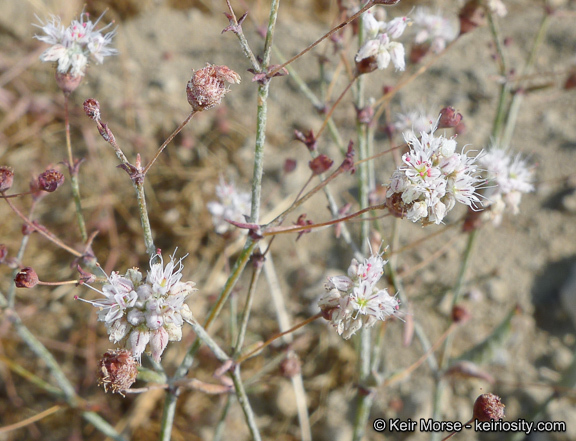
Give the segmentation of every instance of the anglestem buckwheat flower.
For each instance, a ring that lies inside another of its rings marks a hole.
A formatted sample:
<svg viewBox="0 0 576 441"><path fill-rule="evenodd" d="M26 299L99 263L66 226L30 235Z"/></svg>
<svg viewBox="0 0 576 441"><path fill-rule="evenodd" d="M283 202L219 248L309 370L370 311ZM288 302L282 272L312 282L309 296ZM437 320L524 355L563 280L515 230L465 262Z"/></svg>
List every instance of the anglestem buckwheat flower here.
<svg viewBox="0 0 576 441"><path fill-rule="evenodd" d="M396 113L393 125L395 129L406 137L412 132L419 133L429 131L433 124L435 118L431 112L427 112L422 108L417 108L417 109Z"/></svg>
<svg viewBox="0 0 576 441"><path fill-rule="evenodd" d="M476 158L467 156L465 152L459 153L455 152L457 144L455 139L442 136L435 137L434 133L437 127L438 120L429 133L421 132L421 139L412 132L404 137L411 150L402 156L404 164L395 171L387 190L387 206L392 214L399 217L406 217L414 222L420 221L425 225L432 223L440 224L447 213L459 202L472 208L481 202L476 190L484 181L479 174L477 165L475 164Z"/></svg>
<svg viewBox="0 0 576 441"><path fill-rule="evenodd" d="M216 195L220 201L212 201L207 203L207 207L213 218L213 223L217 234L222 234L234 228L226 220L231 220L239 222L245 222L244 215L250 214L251 194L247 192L240 192L233 183L227 183L221 176L220 183L216 188Z"/></svg>
<svg viewBox="0 0 576 441"><path fill-rule="evenodd" d="M169 263L164 267L162 256L158 253L150 258L150 270L145 282L141 273L135 268L128 270L124 277L113 271L101 291L87 284L92 289L102 294L105 298L92 301L83 300L100 309L97 320L105 322L111 342L117 343L123 340L128 343L134 357L139 361L148 344L155 360L160 361L161 356L169 341L179 341L182 336L182 327L185 319L190 320L192 316L188 305L184 303L188 295L196 290L194 282L181 282L182 258L175 262L173 254Z"/></svg>
<svg viewBox="0 0 576 441"><path fill-rule="evenodd" d="M69 74L72 78L84 76L90 55L99 63L103 63L104 57L116 54L117 50L109 47L116 32L115 29L105 34L102 33L113 24L108 24L98 31L94 29L103 15L98 18L94 23L88 19L90 14L82 13L78 20L73 20L69 27L64 27L61 23L61 17L53 16L45 23L40 20L40 24L35 26L41 29L45 35L35 35L37 39L51 45L40 57L41 61L50 62L57 62L57 72L64 75Z"/></svg>
<svg viewBox="0 0 576 441"><path fill-rule="evenodd" d="M403 71L405 68L405 50L403 44L398 42L393 41L401 36L409 22L408 17L398 17L386 23L377 20L371 13L368 12L363 15L364 30L366 35L366 40L358 52L355 58L357 69L359 73L368 73L377 69L383 70L388 67L391 61L397 70Z"/></svg>
<svg viewBox="0 0 576 441"><path fill-rule="evenodd" d="M371 327L379 320L384 321L389 317L398 315L399 304L396 297L390 296L385 289L379 289L376 285L382 276L385 262L379 254L374 254L362 263L353 258L348 270L348 276L340 276L328 277L328 281L325 287L327 293L322 296L318 303L323 315L337 330L338 334L348 339L357 331L363 327Z"/></svg>
<svg viewBox="0 0 576 441"><path fill-rule="evenodd" d="M425 7L419 7L414 11L413 20L415 33L414 42L419 45L425 44L435 53L440 53L445 49L446 45L458 36L459 30L455 19L453 21L438 14L431 13L429 9Z"/></svg>
<svg viewBox="0 0 576 441"><path fill-rule="evenodd" d="M489 184L494 182L494 186L489 185L484 195L486 198L484 205L491 207L487 214L495 225L499 225L506 210L511 211L515 216L519 211L519 205L523 193L528 193L534 191L533 180L533 168L519 154L514 156L502 149L493 146L479 161L487 173L487 177Z"/></svg>

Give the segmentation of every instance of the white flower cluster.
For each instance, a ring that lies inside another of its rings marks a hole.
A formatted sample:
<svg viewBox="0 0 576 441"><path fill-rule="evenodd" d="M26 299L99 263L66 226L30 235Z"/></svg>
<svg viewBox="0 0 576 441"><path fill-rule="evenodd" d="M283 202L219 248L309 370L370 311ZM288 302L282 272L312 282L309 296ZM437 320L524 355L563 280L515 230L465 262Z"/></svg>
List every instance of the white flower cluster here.
<svg viewBox="0 0 576 441"><path fill-rule="evenodd" d="M117 50L109 47L116 30L104 34L101 32L108 28L110 24L96 32L95 28L102 16L93 23L88 19L89 14L83 12L78 20L73 20L69 27L64 27L61 23L61 17L53 16L45 24L40 20L41 25L33 25L41 29L46 35L40 36L36 35L35 38L51 45L40 57L42 61L58 63L57 71L62 74L69 74L73 77L84 76L90 54L98 63L102 63L105 56L116 54Z"/></svg>
<svg viewBox="0 0 576 441"><path fill-rule="evenodd" d="M371 327L379 320L384 321L389 317L398 314L399 304L396 298L389 295L387 290L375 287L383 273L383 268L386 262L378 255L373 255L361 264L354 258L348 270L348 276L341 276L329 277L325 287L327 291L320 299L318 304L324 316L337 330L338 334L348 339L358 330L363 327Z"/></svg>
<svg viewBox="0 0 576 441"><path fill-rule="evenodd" d="M216 188L216 195L220 201L212 201L207 204L208 209L212 215L215 231L219 234L223 234L234 227L225 220L227 219L239 222L245 222L244 214L250 214L251 197L250 193L244 192L239 192L233 183L226 183L222 177L220 183Z"/></svg>
<svg viewBox="0 0 576 441"><path fill-rule="evenodd" d="M410 150L402 156L403 165L396 169L387 190L387 206L393 214L402 217L406 217L414 222L420 221L425 225L431 223L440 224L446 215L458 202L474 208L480 200L476 192L478 186L484 182L478 173L478 168L475 162L476 158L467 156L464 152L456 153L457 144L455 139L442 136L435 137L434 133L437 127L437 122L428 133L422 131L420 140L412 131L405 138Z"/></svg>
<svg viewBox="0 0 576 441"><path fill-rule="evenodd" d="M403 44L393 40L400 38L410 20L406 17L399 17L387 22L377 20L371 12L367 11L363 16L363 25L365 36L365 42L355 57L355 61L358 62L368 58L375 58L378 69L382 70L388 67L391 60L396 70L405 71L405 50Z"/></svg>
<svg viewBox="0 0 576 441"><path fill-rule="evenodd" d="M404 136L408 136L412 131L417 133L429 131L433 124L436 117L430 111L426 111L422 108L418 108L412 110L396 113L393 125L398 132L402 132Z"/></svg>
<svg viewBox="0 0 576 441"><path fill-rule="evenodd" d="M440 15L431 13L427 7L418 7L414 12L413 16L414 28L416 33L414 42L417 44L422 44L426 43L430 45L430 49L435 53L440 53L445 49L446 45L457 37L459 31L456 20L451 20Z"/></svg>
<svg viewBox="0 0 576 441"><path fill-rule="evenodd" d="M487 214L495 225L499 225L502 219L503 214L508 208L515 216L519 211L519 206L521 199L523 193L533 192L534 188L532 183L533 179L533 168L519 154L514 156L502 149L493 147L484 156L480 158L479 162L487 172L487 178L489 183L495 183L494 187L489 185L485 193L486 201L484 205L491 207Z"/></svg>
<svg viewBox="0 0 576 441"><path fill-rule="evenodd" d="M100 309L97 320L105 322L111 342L117 343L125 339L136 359L140 359L148 344L154 359L158 362L169 341L181 341L183 320L192 320L192 315L188 305L184 303L188 295L196 290L194 282L181 282L182 259L175 261L173 256L164 269L162 256L158 254L150 259L150 270L145 282L141 272L134 268L127 271L123 277L116 272L107 277L108 281L101 290L88 286L106 298L87 302Z"/></svg>

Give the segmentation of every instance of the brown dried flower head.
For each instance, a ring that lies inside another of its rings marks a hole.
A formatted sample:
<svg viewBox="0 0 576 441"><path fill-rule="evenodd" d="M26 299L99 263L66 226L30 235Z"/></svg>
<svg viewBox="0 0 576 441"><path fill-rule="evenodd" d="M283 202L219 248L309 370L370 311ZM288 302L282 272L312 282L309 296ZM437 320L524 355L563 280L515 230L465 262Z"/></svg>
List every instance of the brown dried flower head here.
<svg viewBox="0 0 576 441"><path fill-rule="evenodd" d="M93 120L96 121L100 120L100 106L98 101L92 98L88 98L90 99L85 100L83 104L83 108L86 115Z"/></svg>
<svg viewBox="0 0 576 441"><path fill-rule="evenodd" d="M38 185L41 190L48 192L54 192L64 181L64 175L58 171L54 169L49 169L41 174L38 178Z"/></svg>
<svg viewBox="0 0 576 441"><path fill-rule="evenodd" d="M0 193L4 192L10 189L13 184L13 179L14 175L13 171L10 167L4 166L0 166Z"/></svg>
<svg viewBox="0 0 576 441"><path fill-rule="evenodd" d="M129 389L136 380L138 372L137 368L138 364L130 351L125 349L110 350L104 354L99 362L99 368L97 373L98 381L98 385L103 387L106 392L118 393L124 396L123 392Z"/></svg>
<svg viewBox="0 0 576 441"><path fill-rule="evenodd" d="M207 64L208 65L204 68L194 72L190 81L188 82L186 91L188 100L194 111L201 111L210 109L220 104L222 99L229 90L225 83L240 83L240 76L235 72L226 66L219 66Z"/></svg>
<svg viewBox="0 0 576 441"><path fill-rule="evenodd" d="M473 415L474 419L482 422L486 421L503 419L504 415L504 409L505 405L501 403L500 397L490 393L479 395L474 404Z"/></svg>
<svg viewBox="0 0 576 441"><path fill-rule="evenodd" d="M21 288L32 288L38 284L39 279L35 271L30 267L25 267L20 270L17 274L14 280L16 287Z"/></svg>

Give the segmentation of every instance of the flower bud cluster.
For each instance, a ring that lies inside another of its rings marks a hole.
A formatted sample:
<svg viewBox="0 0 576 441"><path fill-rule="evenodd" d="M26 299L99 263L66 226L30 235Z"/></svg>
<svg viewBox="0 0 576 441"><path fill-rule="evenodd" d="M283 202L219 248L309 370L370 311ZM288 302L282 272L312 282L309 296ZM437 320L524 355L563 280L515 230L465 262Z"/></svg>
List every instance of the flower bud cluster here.
<svg viewBox="0 0 576 441"><path fill-rule="evenodd" d="M479 161L486 171L489 184L494 183L494 187L489 185L487 189L485 193L486 201L483 205L491 207L487 214L495 225L499 225L506 210L511 211L514 215L518 214L520 201L523 193L533 192L534 188L532 183L533 179L533 168L519 154L514 156L502 149L492 147Z"/></svg>
<svg viewBox="0 0 576 441"><path fill-rule="evenodd" d="M414 222L420 221L425 225L431 223L440 224L446 215L458 202L473 208L481 201L476 191L478 186L485 181L479 175L475 157L468 157L464 152L456 153L457 144L455 139L442 136L435 137L434 133L437 127L437 122L428 133L422 131L419 139L412 131L404 136L410 150L402 156L403 165L398 167L394 173L387 189L387 205L391 213L399 217L406 217Z"/></svg>
<svg viewBox="0 0 576 441"><path fill-rule="evenodd" d="M318 304L324 317L337 329L338 334L348 339L357 331L363 327L371 327L379 320L383 321L390 317L398 314L399 306L398 300L392 296L384 289L379 289L376 285L382 276L385 263L381 256L376 254L360 263L354 258L348 270L348 276L339 276L329 277L325 288L327 292L320 299Z"/></svg>
<svg viewBox="0 0 576 441"><path fill-rule="evenodd" d="M397 70L403 71L405 68L405 50L403 45L395 40L401 36L409 22L408 17L399 17L387 22L377 20L369 10L363 16L363 24L365 36L365 42L355 57L356 66L359 73L368 73L374 70L378 69L382 70L388 67L391 61Z"/></svg>
<svg viewBox="0 0 576 441"><path fill-rule="evenodd" d="M158 254L150 258L150 270L145 281L141 273L135 268L128 270L124 277L113 271L107 282L100 291L86 284L106 298L87 302L99 308L98 320L106 323L110 341L117 343L125 339L134 357L139 361L148 344L155 360L160 361L161 356L169 341L180 341L182 336L182 328L184 320L192 320L191 310L184 302L189 294L196 291L194 282L181 282L182 260L174 261L174 256L171 256L171 261L164 267L162 256Z"/></svg>
<svg viewBox="0 0 576 441"><path fill-rule="evenodd" d="M213 218L213 223L216 233L221 234L225 233L233 228L226 220L231 220L239 222L245 222L244 215L250 214L251 197L250 193L244 192L240 192L233 183L228 183L221 177L220 183L216 188L216 195L220 201L212 201L207 203L207 207Z"/></svg>
<svg viewBox="0 0 576 441"><path fill-rule="evenodd" d="M84 76L89 57L92 56L99 64L103 62L104 57L116 54L117 50L109 47L116 30L103 34L102 32L112 24L110 24L96 32L95 28L102 16L93 23L88 18L90 14L82 13L78 20L73 20L69 27L64 27L59 16L53 16L44 24L41 20L40 25L34 25L43 31L46 35L40 36L36 35L35 38L51 45L39 58L44 62L58 62L57 72L61 74L69 74L73 77L80 77Z"/></svg>

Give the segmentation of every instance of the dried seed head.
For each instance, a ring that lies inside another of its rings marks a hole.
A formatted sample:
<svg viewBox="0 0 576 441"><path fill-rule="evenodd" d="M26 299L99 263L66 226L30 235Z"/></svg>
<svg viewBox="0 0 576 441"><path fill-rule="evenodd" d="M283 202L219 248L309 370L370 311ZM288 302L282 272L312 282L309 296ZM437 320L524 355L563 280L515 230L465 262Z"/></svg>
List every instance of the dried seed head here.
<svg viewBox="0 0 576 441"><path fill-rule="evenodd" d="M14 280L16 287L21 288L31 288L37 285L39 281L38 277L34 270L30 267L25 267L20 270L17 274Z"/></svg>
<svg viewBox="0 0 576 441"><path fill-rule="evenodd" d="M474 404L473 415L473 419L483 422L492 420L501 420L504 416L504 409L505 405L501 403L500 397L490 393L479 395Z"/></svg>
<svg viewBox="0 0 576 441"><path fill-rule="evenodd" d="M455 107L447 106L440 111L440 118L438 124L438 128L450 128L458 126L462 121L463 117L459 112L458 114L454 108Z"/></svg>
<svg viewBox="0 0 576 441"><path fill-rule="evenodd" d="M455 305L452 309L451 315L452 319L455 323L457 323L461 324L469 320L471 316L470 312L464 307L460 305Z"/></svg>
<svg viewBox="0 0 576 441"><path fill-rule="evenodd" d="M71 94L80 84L83 78L83 75L73 75L70 73L63 73L56 71L55 77L57 85L63 92L67 96Z"/></svg>
<svg viewBox="0 0 576 441"><path fill-rule="evenodd" d="M323 154L321 154L309 162L309 166L312 171L314 175L320 175L326 171L332 166L334 161L327 156Z"/></svg>
<svg viewBox="0 0 576 441"><path fill-rule="evenodd" d="M13 171L10 167L4 166L0 166L0 193L4 192L10 189L13 184L13 179L14 175Z"/></svg>
<svg viewBox="0 0 576 441"><path fill-rule="evenodd" d="M479 0L469 0L462 8L459 13L460 27L460 33L461 35L472 31L478 27L482 26L486 24L486 14L485 10L483 6Z"/></svg>
<svg viewBox="0 0 576 441"><path fill-rule="evenodd" d="M194 72L190 81L188 82L186 91L188 100L194 111L201 111L210 109L220 104L222 99L229 90L225 83L240 83L240 77L237 73L225 66L208 65L204 68Z"/></svg>
<svg viewBox="0 0 576 441"><path fill-rule="evenodd" d="M88 117L95 121L101 120L100 119L100 109L99 102L96 100L91 98L86 100L85 100L83 104L84 111Z"/></svg>
<svg viewBox="0 0 576 441"><path fill-rule="evenodd" d="M48 192L54 192L64 182L64 178L63 174L58 171L54 169L50 169L39 175L38 180L38 185L41 190Z"/></svg>
<svg viewBox="0 0 576 441"><path fill-rule="evenodd" d="M97 373L98 381L98 385L102 386L107 393L109 389L113 393L118 393L124 396L123 392L129 389L136 380L138 372L137 368L138 364L130 351L125 349L110 350L104 354L99 362L99 368Z"/></svg>

